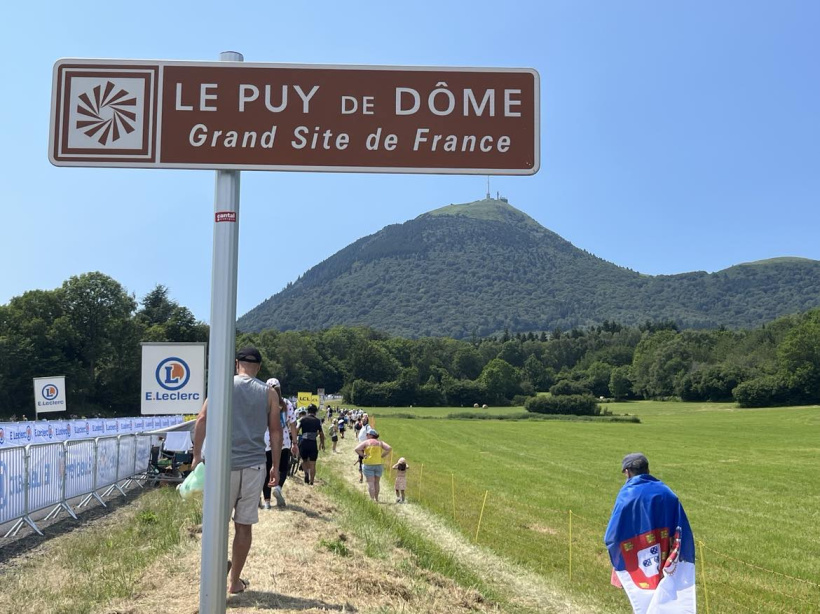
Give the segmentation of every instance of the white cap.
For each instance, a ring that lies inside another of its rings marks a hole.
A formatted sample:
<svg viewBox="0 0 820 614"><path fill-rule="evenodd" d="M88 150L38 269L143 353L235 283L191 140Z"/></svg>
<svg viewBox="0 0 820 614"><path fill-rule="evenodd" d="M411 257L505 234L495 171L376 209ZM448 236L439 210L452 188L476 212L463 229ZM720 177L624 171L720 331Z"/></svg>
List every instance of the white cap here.
<svg viewBox="0 0 820 614"><path fill-rule="evenodd" d="M280 388L281 386L279 380L276 378L271 378L267 380L266 384L270 387L276 388Z"/></svg>

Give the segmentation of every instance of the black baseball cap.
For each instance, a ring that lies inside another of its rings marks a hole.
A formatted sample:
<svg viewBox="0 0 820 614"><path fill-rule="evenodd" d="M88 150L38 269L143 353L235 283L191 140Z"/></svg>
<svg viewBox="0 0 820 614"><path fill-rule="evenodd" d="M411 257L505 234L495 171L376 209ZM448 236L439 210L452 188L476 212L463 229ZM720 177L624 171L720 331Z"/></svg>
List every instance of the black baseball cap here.
<svg viewBox="0 0 820 614"><path fill-rule="evenodd" d="M237 352L236 356L236 360L243 362L254 363L258 364L262 362L262 358L260 352L256 348L252 347L244 347Z"/></svg>

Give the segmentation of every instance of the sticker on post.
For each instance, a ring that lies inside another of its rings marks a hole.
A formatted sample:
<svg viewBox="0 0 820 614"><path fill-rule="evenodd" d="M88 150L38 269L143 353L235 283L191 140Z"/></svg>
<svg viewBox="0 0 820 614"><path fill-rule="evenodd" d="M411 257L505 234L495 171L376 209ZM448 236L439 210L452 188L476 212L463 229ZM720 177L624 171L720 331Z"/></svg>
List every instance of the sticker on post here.
<svg viewBox="0 0 820 614"><path fill-rule="evenodd" d="M230 211L220 211L215 213L215 223L226 222L236 222L237 216L236 212Z"/></svg>

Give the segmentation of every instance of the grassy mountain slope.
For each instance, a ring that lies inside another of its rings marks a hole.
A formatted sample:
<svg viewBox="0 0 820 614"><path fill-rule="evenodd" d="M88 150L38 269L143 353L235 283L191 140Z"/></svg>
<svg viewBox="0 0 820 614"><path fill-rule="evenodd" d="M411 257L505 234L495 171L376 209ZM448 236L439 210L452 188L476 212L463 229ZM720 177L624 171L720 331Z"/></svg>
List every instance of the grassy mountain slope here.
<svg viewBox="0 0 820 614"><path fill-rule="evenodd" d="M302 277L243 316L238 323L240 330L255 331L271 328L282 330L318 329L336 325L365 325L406 337L447 335L458 338L487 335L508 328L511 332L562 329L614 320L627 324L669 318L686 327L751 326L820 304L820 262L804 259L782 258L739 265L716 273L697 272L666 276L648 276L614 265L576 247L504 201L489 199L467 204L446 206L401 224L392 225L355 242L306 272Z"/></svg>

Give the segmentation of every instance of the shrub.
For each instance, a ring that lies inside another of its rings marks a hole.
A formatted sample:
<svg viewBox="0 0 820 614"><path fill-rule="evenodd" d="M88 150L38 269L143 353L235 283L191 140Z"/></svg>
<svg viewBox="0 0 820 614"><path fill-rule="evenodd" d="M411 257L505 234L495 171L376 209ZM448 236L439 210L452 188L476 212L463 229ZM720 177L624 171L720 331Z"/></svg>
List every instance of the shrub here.
<svg viewBox="0 0 820 614"><path fill-rule="evenodd" d="M554 396L559 396L570 395L575 396L592 394L589 388L581 383L568 380L562 380L551 386L549 392Z"/></svg>
<svg viewBox="0 0 820 614"><path fill-rule="evenodd" d="M778 374L764 376L741 383L732 391L736 400L741 407L766 407L792 404L794 394L785 377Z"/></svg>
<svg viewBox="0 0 820 614"><path fill-rule="evenodd" d="M581 415L600 415L601 410L594 397L589 394L584 395L563 395L546 397L541 396L528 399L525 404L525 410L535 413L550 414Z"/></svg>
<svg viewBox="0 0 820 614"><path fill-rule="evenodd" d="M512 406L524 406L527 401L532 396L522 395L515 395L512 400Z"/></svg>
<svg viewBox="0 0 820 614"><path fill-rule="evenodd" d="M445 396L447 404L451 406L472 406L477 400L481 401L487 397L487 391L483 383L477 381L465 380L449 380L445 385Z"/></svg>

